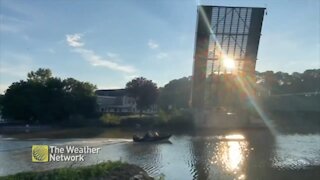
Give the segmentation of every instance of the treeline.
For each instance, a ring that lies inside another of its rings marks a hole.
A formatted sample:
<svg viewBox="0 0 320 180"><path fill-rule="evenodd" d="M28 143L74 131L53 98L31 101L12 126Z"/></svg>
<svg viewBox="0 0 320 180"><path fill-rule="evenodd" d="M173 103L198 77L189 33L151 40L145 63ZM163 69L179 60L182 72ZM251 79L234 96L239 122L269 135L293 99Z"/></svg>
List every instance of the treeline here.
<svg viewBox="0 0 320 180"><path fill-rule="evenodd" d="M62 79L57 77L53 77L50 69L40 69L33 71L27 74L27 79L12 83L5 92L5 94L0 96L0 114L4 119L24 122L32 124L65 124L73 126L74 125L94 124L101 123L99 120L101 115L98 110L97 98L95 92L96 86L87 82L82 82L72 78ZM127 96L134 98L140 113L144 110L155 104L158 97L159 91L157 85L150 80L140 77L129 81L126 85ZM88 122L89 118L93 121Z"/></svg>
<svg viewBox="0 0 320 180"><path fill-rule="evenodd" d="M261 101L266 109L274 114L279 113L285 113L286 117L289 113L297 116L301 114L306 115L311 115L315 117L319 115L320 109L320 69L315 69L311 70L307 70L302 73L298 73L296 72L291 74L280 72L275 72L269 71L262 73L257 73L257 90L261 97Z"/></svg>
<svg viewBox="0 0 320 180"><path fill-rule="evenodd" d="M185 77L178 79L173 80L171 81L163 87L160 88L160 92L158 100L158 105L160 108L165 110L177 108L187 108L189 107L189 103L191 91L191 76L189 77Z"/></svg>
<svg viewBox="0 0 320 180"><path fill-rule="evenodd" d="M288 94L310 92L316 92L320 93L320 69L310 69L312 70L307 70L302 73L295 72L291 74L283 72L275 72L271 71L261 72L256 72L256 88L259 93L263 95L275 95ZM158 101L158 105L163 109L174 108L188 108L190 98L192 81L191 77L185 77L173 80L160 89L160 93ZM308 100L303 102L308 104Z"/></svg>
<svg viewBox="0 0 320 180"><path fill-rule="evenodd" d="M28 73L26 80L15 82L6 90L5 95L0 95L0 110L3 118L7 119L22 120L31 123L59 123L73 118L80 119L77 117L89 118L98 115L97 111L98 107L95 94L96 86L87 82L82 82L71 78L63 79L52 76L52 72L48 69L40 69ZM159 88L150 80L141 77L132 80L127 83L126 87L129 96L135 98L139 109L145 109L156 103L159 109L166 111L189 108L189 102L190 98L192 81L191 77L185 77L171 81L163 87ZM285 94L307 92L320 92L320 69L307 70L302 73L293 73L291 74L280 72L275 73L271 71L261 72L256 72L257 86L257 91L268 95Z"/></svg>
<svg viewBox="0 0 320 180"><path fill-rule="evenodd" d="M257 81L258 89L259 91L264 92L271 95L290 94L294 93L315 92L320 92L320 69L310 69L312 70L307 70L302 73L295 72L291 74L283 72L278 72L274 73L273 71L260 72L256 72Z"/></svg>
<svg viewBox="0 0 320 180"><path fill-rule="evenodd" d="M4 118L8 119L21 120L30 123L58 123L70 119L75 116L91 117L95 115L96 107L96 98L94 94L95 88L97 87L87 82L82 82L72 78L62 79L52 76L52 72L48 69L38 69L37 71L28 73L27 80L20 80L22 81L12 83L6 91L5 95L1 97L1 113Z"/></svg>

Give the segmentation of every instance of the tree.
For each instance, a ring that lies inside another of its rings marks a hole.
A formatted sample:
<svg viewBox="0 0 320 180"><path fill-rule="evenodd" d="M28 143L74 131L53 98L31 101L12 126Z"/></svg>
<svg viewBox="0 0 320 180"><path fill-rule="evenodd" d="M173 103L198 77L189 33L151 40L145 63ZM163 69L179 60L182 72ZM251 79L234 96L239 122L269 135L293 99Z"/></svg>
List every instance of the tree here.
<svg viewBox="0 0 320 180"><path fill-rule="evenodd" d="M85 116L89 116L93 115L97 107L96 101L96 97L94 93L94 92L97 88L96 86L91 84L87 82L81 82L76 80L72 78L68 78L63 81L64 86L64 90L66 94L66 101L65 103L69 112L73 112L73 114L81 114Z"/></svg>
<svg viewBox="0 0 320 180"><path fill-rule="evenodd" d="M37 82L43 83L45 82L52 77L52 73L50 69L46 69L40 68L38 70L34 72L35 71L31 71L31 72L27 74L28 79L26 80Z"/></svg>
<svg viewBox="0 0 320 180"><path fill-rule="evenodd" d="M95 113L96 107L96 98L94 94L95 86L89 83L80 81L70 78L63 80L56 77L52 77L52 72L48 69L38 69L37 71L28 73L28 77L27 81L14 82L7 90L2 101L2 115L6 118L24 121L30 123L58 123L70 118L73 115L79 115L87 117L91 116Z"/></svg>
<svg viewBox="0 0 320 180"><path fill-rule="evenodd" d="M0 94L0 114L1 116L1 111L4 97L4 95Z"/></svg>
<svg viewBox="0 0 320 180"><path fill-rule="evenodd" d="M126 84L126 89L129 96L134 98L136 100L137 106L140 111L140 117L141 115L143 110L148 108L156 102L159 92L158 94L158 90L157 85L150 80L147 80L147 79L143 77L139 77L132 80Z"/></svg>
<svg viewBox="0 0 320 180"><path fill-rule="evenodd" d="M295 72L290 75L290 74L282 72L278 72L274 73L272 71L268 71L261 73L257 73L257 80L259 80L259 85L266 90L271 92L276 95L279 94L301 93L306 92L316 92L320 90L320 69L309 69L311 70L307 70L302 73Z"/></svg>
<svg viewBox="0 0 320 180"><path fill-rule="evenodd" d="M160 93L158 102L159 106L163 109L168 109L169 107L180 108L188 108L189 106L189 102L191 91L191 78L189 77L182 77L184 78L176 79L171 81L162 88L160 89Z"/></svg>

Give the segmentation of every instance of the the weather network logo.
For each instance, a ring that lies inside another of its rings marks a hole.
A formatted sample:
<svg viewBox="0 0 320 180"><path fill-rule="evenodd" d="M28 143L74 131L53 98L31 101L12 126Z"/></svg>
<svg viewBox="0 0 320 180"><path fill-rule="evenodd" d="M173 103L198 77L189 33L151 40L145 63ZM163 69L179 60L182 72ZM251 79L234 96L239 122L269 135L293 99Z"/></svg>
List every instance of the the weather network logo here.
<svg viewBox="0 0 320 180"><path fill-rule="evenodd" d="M48 145L33 145L32 148L32 162L48 162L49 156L49 149Z"/></svg>
<svg viewBox="0 0 320 180"><path fill-rule="evenodd" d="M81 147L72 145L72 146L68 145L64 146L44 145L32 145L32 154L31 152L32 158L32 162L81 162L85 161L85 157L89 154L99 154L101 148L97 147L93 147L85 146Z"/></svg>

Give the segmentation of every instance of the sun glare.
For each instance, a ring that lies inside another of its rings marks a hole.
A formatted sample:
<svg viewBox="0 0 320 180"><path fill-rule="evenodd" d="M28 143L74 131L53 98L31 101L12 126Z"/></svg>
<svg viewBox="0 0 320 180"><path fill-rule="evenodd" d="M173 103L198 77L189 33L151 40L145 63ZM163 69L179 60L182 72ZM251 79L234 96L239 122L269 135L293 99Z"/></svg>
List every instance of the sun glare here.
<svg viewBox="0 0 320 180"><path fill-rule="evenodd" d="M232 135L227 135L226 134L225 139L230 140L242 140L246 138L242 135L240 134L230 134Z"/></svg>
<svg viewBox="0 0 320 180"><path fill-rule="evenodd" d="M226 57L223 59L223 64L225 68L229 70L233 70L235 67L235 61L233 59Z"/></svg>
<svg viewBox="0 0 320 180"><path fill-rule="evenodd" d="M248 158L250 152L248 150L248 143L245 139L245 136L241 134L230 134L223 137L229 141L220 141L217 146L217 151L215 155L213 156L212 163L219 165L225 170L229 173L231 173L234 175L235 179L246 179L245 174L244 175L246 168L245 164L247 163L247 156Z"/></svg>

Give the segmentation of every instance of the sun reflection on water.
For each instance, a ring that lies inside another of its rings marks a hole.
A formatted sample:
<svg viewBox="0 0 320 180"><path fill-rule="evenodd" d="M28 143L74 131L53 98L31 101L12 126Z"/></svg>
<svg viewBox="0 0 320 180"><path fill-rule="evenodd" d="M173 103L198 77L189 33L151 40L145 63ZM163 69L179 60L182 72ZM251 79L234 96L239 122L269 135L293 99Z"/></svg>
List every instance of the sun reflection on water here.
<svg viewBox="0 0 320 180"><path fill-rule="evenodd" d="M225 139L230 140L244 140L245 138L243 135L239 134L230 134L232 135L227 135L226 134Z"/></svg>
<svg viewBox="0 0 320 180"><path fill-rule="evenodd" d="M248 142L246 141L244 136L240 134L232 134L224 137L225 141L219 141L216 147L216 152L212 160L214 161L211 161L221 167L227 172L234 175L237 179L246 179L244 166L249 153L248 146Z"/></svg>
<svg viewBox="0 0 320 180"><path fill-rule="evenodd" d="M226 154L225 152L226 157L224 159L226 163L228 169L234 171L234 170L238 170L240 166L240 164L243 158L243 154L239 142L233 141L229 141L231 142L227 142L228 149Z"/></svg>

